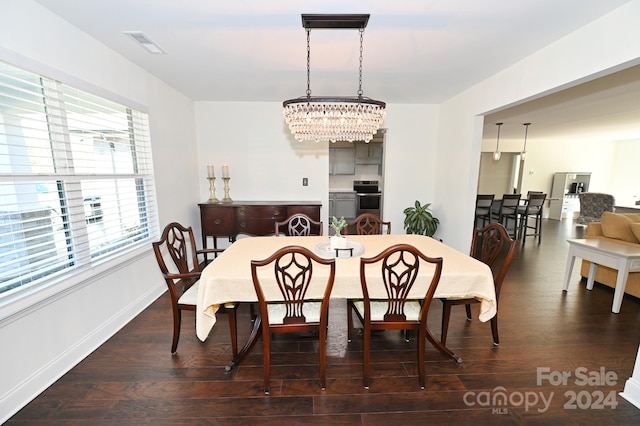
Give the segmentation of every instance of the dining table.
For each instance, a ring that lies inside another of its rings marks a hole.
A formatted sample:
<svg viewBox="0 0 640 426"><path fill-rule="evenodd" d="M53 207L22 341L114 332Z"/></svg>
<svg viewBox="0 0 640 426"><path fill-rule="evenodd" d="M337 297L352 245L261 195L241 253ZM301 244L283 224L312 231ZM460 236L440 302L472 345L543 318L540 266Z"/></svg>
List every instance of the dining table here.
<svg viewBox="0 0 640 426"><path fill-rule="evenodd" d="M268 236L240 238L204 268L201 275L196 310L196 334L201 341L205 341L216 322L216 313L220 305L235 302L258 302L251 274L251 261L264 259L283 247L293 245L304 246L324 258L335 258L336 268L334 284L330 299L362 299L362 290L360 280L360 257L371 257L396 244L411 244L429 257L443 257L442 273L433 298L477 298L480 302L479 320L485 322L491 319L498 311L492 272L488 265L431 237L412 234L392 234L388 235L351 235L347 236L348 250L333 251L330 247L328 236ZM261 319L257 317L254 322L252 330L247 342L226 368L229 372L244 359L260 336ZM431 279L420 279L420 275L431 277L433 265L424 264L408 298L423 299ZM324 285L310 285L306 295L308 299L322 298ZM314 277L328 277L329 267L314 264ZM266 300L283 300L275 286L273 290L265 293ZM371 298L386 298L383 286L375 286ZM379 270L377 274L368 271L367 283L382 279ZM272 270L270 278L266 273L260 280L275 280ZM452 353L439 342L434 343L442 346L441 351ZM461 362L460 358L454 355L455 362Z"/></svg>

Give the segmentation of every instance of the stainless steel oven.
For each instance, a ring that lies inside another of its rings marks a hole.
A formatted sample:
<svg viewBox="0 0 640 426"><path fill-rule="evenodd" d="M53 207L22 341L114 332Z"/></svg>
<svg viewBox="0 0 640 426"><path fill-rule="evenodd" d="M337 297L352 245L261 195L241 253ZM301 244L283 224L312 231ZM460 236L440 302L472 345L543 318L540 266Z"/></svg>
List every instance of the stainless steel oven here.
<svg viewBox="0 0 640 426"><path fill-rule="evenodd" d="M353 189L356 193L356 215L358 216L364 213L371 213L378 217L381 217L381 200L382 194L380 190L379 191L378 181L354 181L353 185Z"/></svg>

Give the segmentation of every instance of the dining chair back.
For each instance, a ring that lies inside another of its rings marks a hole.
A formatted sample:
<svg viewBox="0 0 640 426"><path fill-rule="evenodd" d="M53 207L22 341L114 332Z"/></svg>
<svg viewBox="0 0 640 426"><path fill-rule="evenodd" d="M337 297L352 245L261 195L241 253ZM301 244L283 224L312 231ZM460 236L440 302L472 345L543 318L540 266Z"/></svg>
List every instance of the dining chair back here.
<svg viewBox="0 0 640 426"><path fill-rule="evenodd" d="M251 261L251 269L252 279L259 303L262 325L264 377L264 394L270 393L271 333L317 332L319 337L320 367L320 378L321 388L325 390L326 364L326 344L329 304L329 300L335 277L335 259L327 259L319 257L308 249L300 246L288 246L278 250L266 259ZM324 289L322 298L307 298L307 293L312 283L322 284ZM328 276L314 279L314 268L321 267L325 264L329 269Z"/></svg>
<svg viewBox="0 0 640 426"><path fill-rule="evenodd" d="M541 192L530 192L528 198L523 206L519 206L519 238L524 246L527 236L531 236L538 237L538 243L541 243L542 231L542 226L543 208L546 198L546 194ZM533 225L529 225L529 220L533 219ZM533 231L533 233L529 233L529 229Z"/></svg>
<svg viewBox="0 0 640 426"><path fill-rule="evenodd" d="M158 264L169 290L173 315L173 333L171 353L176 353L179 339L181 324L181 314L183 310L195 311L196 307L201 271L198 255L208 253L216 253L223 250L212 249L197 250L192 228L183 226L175 221L165 226L160 240L152 243L153 250ZM236 304L227 304L219 308L218 312L228 314L233 356L237 355L236 310Z"/></svg>
<svg viewBox="0 0 640 426"><path fill-rule="evenodd" d="M312 235L321 236L323 233L323 225L321 221L316 221L304 214L299 213L289 216L285 221L279 222L275 222L275 235L278 236L281 234L288 236L308 236Z"/></svg>
<svg viewBox="0 0 640 426"><path fill-rule="evenodd" d="M371 213L364 213L360 215L352 222L348 225L345 231L348 235L349 229L355 229L356 235L379 235L384 233L391 234L391 222L383 221L377 216Z"/></svg>
<svg viewBox="0 0 640 426"><path fill-rule="evenodd" d="M493 216L496 218L497 222L502 224L507 230L510 218L513 223L513 239L517 239L518 227L518 209L520 202L521 194L503 194L501 201L498 207L498 210L493 212Z"/></svg>
<svg viewBox="0 0 640 426"><path fill-rule="evenodd" d="M363 300L348 300L348 321L349 333L353 327L352 317L354 313L363 325L363 386L369 388L371 335L373 330L418 330L417 353L417 362L420 387L423 389L425 384L425 341L429 340L435 347L452 359L456 359L455 355L435 339L428 327L427 320L429 309L442 272L442 257L434 258L425 255L412 245L404 244L397 244L386 249L376 256L369 258L360 258L360 277ZM408 297L417 278L430 281L425 293L418 299ZM373 286L383 286L385 291L371 291ZM384 298L370 297L370 293L377 294L387 294ZM421 265L425 271L429 271L427 275L418 276ZM370 276L369 269L375 272Z"/></svg>
<svg viewBox="0 0 640 426"><path fill-rule="evenodd" d="M481 227L485 226L486 224L491 222L491 209L495 196L494 194L477 194L476 198L475 213L475 221L474 228L478 228L478 220L480 220L482 224Z"/></svg>
<svg viewBox="0 0 640 426"><path fill-rule="evenodd" d="M471 256L486 264L491 268L494 281L497 310L496 315L490 320L494 345L499 345L498 325L499 297L503 281L515 254L516 245L516 241L510 238L504 226L498 223L492 223L481 229L474 231L471 248ZM478 299L472 298L467 299L440 299L443 303L443 307L441 329L441 343L446 344L447 335L451 309L452 305L465 305L468 322L471 320L471 304L480 303Z"/></svg>

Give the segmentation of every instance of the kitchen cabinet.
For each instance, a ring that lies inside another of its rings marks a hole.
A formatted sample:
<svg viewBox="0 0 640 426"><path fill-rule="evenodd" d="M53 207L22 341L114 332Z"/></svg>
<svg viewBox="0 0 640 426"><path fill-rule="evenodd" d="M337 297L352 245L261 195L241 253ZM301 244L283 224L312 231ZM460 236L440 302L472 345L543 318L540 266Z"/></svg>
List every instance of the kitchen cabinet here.
<svg viewBox="0 0 640 426"><path fill-rule="evenodd" d="M353 145L350 145L346 147L329 147L329 171L330 175L351 175L355 174L355 151Z"/></svg>
<svg viewBox="0 0 640 426"><path fill-rule="evenodd" d="M591 174L591 172L557 172L554 174L551 192L549 199L549 219L561 220L565 218L572 220L575 213L579 212L580 208L579 201L579 192L588 192Z"/></svg>
<svg viewBox="0 0 640 426"><path fill-rule="evenodd" d="M355 192L349 191L343 192L330 192L329 197L329 220L334 216L338 218L343 217L349 222L354 220L356 216L356 196Z"/></svg>
<svg viewBox="0 0 640 426"><path fill-rule="evenodd" d="M216 203L199 203L200 212L203 248L207 248L207 237L213 237L213 247L217 249L217 237L228 237L231 242L235 241L237 235L242 234L257 236L270 235L274 233L275 221L283 221L291 215L298 213L302 213L319 222L321 202L292 202L250 201L248 202Z"/></svg>
<svg viewBox="0 0 640 426"><path fill-rule="evenodd" d="M371 142L367 143L361 142L355 142L355 164L369 164L382 165L383 147L382 143L378 142Z"/></svg>

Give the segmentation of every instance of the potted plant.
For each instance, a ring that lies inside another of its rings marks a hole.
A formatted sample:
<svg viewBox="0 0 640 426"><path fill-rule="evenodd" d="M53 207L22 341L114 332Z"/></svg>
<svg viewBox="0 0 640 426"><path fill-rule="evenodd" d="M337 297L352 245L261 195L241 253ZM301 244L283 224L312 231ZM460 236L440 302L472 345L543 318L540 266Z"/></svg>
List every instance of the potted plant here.
<svg viewBox="0 0 640 426"><path fill-rule="evenodd" d="M334 215L329 226L334 229L335 235L330 237L330 248L333 250L337 248L347 248L347 241L345 237L341 235L341 231L347 226L347 223L343 216L339 220Z"/></svg>
<svg viewBox="0 0 640 426"><path fill-rule="evenodd" d="M406 208L404 211L405 216L404 225L407 234L418 234L433 237L439 225L439 219L433 216L430 207L431 203L425 203L423 206L417 199L414 206Z"/></svg>

